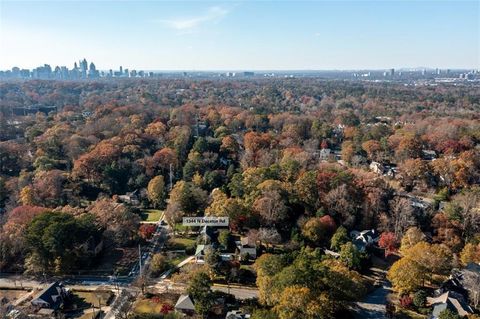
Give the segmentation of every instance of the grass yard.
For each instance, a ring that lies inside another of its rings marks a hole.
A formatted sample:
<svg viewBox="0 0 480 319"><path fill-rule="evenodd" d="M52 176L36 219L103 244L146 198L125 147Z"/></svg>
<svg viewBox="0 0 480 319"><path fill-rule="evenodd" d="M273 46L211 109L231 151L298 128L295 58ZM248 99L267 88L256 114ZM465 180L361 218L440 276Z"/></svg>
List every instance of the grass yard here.
<svg viewBox="0 0 480 319"><path fill-rule="evenodd" d="M109 301L114 294L110 291L73 291L74 298L73 302L76 303L78 308L89 308L93 305L98 308L100 301L101 306L106 306Z"/></svg>
<svg viewBox="0 0 480 319"><path fill-rule="evenodd" d="M139 313L152 313L159 314L162 307L162 303L158 303L154 302L150 299L143 299L138 302L135 307L134 312Z"/></svg>
<svg viewBox="0 0 480 319"><path fill-rule="evenodd" d="M174 228L176 233L181 233L186 231L188 227L183 225L182 223L177 223Z"/></svg>
<svg viewBox="0 0 480 319"><path fill-rule="evenodd" d="M167 250L195 250L196 244L196 237L170 237L168 241L166 246Z"/></svg>
<svg viewBox="0 0 480 319"><path fill-rule="evenodd" d="M426 319L427 317L427 316L416 313L416 312L404 309L401 310L396 312L395 314L396 318L403 319Z"/></svg>
<svg viewBox="0 0 480 319"><path fill-rule="evenodd" d="M162 295L154 296L151 298L145 298L140 300L135 304L134 308L134 312L138 313L159 314L162 308L163 304L175 305L179 295L173 294L160 294Z"/></svg>
<svg viewBox="0 0 480 319"><path fill-rule="evenodd" d="M188 257L188 255L181 253L171 253L173 254L167 253L167 256L169 261L172 266L175 266L184 260Z"/></svg>
<svg viewBox="0 0 480 319"><path fill-rule="evenodd" d="M142 210L142 216L141 214L142 221L149 222L158 222L163 212L164 211L152 209Z"/></svg>
<svg viewBox="0 0 480 319"><path fill-rule="evenodd" d="M127 275L131 268L134 262L138 261L138 247L127 247L125 248L105 249L99 260L97 260L94 267L88 271L88 274L101 275L110 275L116 273L119 275Z"/></svg>
<svg viewBox="0 0 480 319"><path fill-rule="evenodd" d="M79 317L75 317L73 318L80 319L88 319L97 318L100 313L100 311L99 310L95 310L95 313L90 312L84 313L80 316Z"/></svg>
<svg viewBox="0 0 480 319"><path fill-rule="evenodd" d="M18 289L1 289L0 292L0 300L4 299L5 298L8 302L12 302L16 300L29 293L29 291Z"/></svg>

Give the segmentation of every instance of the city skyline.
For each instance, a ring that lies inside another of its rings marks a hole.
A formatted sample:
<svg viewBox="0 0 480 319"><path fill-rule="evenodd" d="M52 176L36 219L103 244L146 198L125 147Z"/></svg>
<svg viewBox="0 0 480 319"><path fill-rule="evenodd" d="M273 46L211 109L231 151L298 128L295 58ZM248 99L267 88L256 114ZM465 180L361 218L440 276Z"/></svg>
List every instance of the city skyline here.
<svg viewBox="0 0 480 319"><path fill-rule="evenodd" d="M177 3L162 1L138 2L93 1L83 2L10 1L1 0L0 5L0 69L5 70L15 66L32 69L43 64L72 66L72 57L81 56L97 62L100 70L117 69L120 65L132 69L151 71L190 70L194 71L241 70L371 70L411 68L476 69L480 66L479 33L479 1L346 1L262 2L248 1L230 2L194 1Z"/></svg>

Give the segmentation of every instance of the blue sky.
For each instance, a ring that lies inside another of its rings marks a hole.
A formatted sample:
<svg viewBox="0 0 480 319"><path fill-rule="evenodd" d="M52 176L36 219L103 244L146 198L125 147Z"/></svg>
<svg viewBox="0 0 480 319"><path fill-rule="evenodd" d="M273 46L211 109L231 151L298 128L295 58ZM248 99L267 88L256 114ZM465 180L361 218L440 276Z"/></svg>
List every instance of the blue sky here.
<svg viewBox="0 0 480 319"><path fill-rule="evenodd" d="M122 64L124 68L152 70L235 70L374 69L409 67L480 68L480 1L409 0L343 1L120 1L30 1L0 0L0 70L17 66L31 68L45 63L72 66L73 62L85 57L89 62L93 60L100 69L117 69Z"/></svg>

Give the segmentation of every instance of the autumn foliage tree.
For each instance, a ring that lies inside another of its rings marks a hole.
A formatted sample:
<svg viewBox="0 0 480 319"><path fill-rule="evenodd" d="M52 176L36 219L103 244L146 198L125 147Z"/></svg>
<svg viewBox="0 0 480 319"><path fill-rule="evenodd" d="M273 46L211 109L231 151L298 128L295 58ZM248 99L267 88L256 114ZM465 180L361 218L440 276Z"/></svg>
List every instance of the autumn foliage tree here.
<svg viewBox="0 0 480 319"><path fill-rule="evenodd" d="M149 199L156 208L160 206L161 206L162 203L164 198L165 192L165 185L164 178L162 175L158 175L151 179L149 183L148 182L147 191L148 197Z"/></svg>
<svg viewBox="0 0 480 319"><path fill-rule="evenodd" d="M390 232L383 232L380 236L378 244L380 248L384 249L385 251L385 256L387 257L392 254L396 252L398 247L398 242L394 233Z"/></svg>

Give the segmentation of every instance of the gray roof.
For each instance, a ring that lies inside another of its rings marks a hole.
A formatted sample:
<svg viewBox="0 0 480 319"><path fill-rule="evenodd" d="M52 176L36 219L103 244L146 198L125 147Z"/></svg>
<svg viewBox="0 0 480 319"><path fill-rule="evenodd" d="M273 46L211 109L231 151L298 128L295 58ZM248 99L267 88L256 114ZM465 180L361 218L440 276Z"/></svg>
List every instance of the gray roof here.
<svg viewBox="0 0 480 319"><path fill-rule="evenodd" d="M56 309L62 305L63 301L64 287L58 282L54 282L48 286L40 292L32 299L32 303L37 302L35 301L40 301L44 303L48 303L50 309Z"/></svg>
<svg viewBox="0 0 480 319"><path fill-rule="evenodd" d="M189 295L181 295L177 301L177 302L175 305L175 309L182 310L187 310L194 311L195 309L194 304L192 300Z"/></svg>
<svg viewBox="0 0 480 319"><path fill-rule="evenodd" d="M473 313L473 311L469 305L465 301L461 295L452 291L448 291L437 297L432 298L428 297L427 300L427 304L433 306L432 316L437 319L441 312L448 308L449 309L455 312L461 316L466 316L471 313Z"/></svg>

